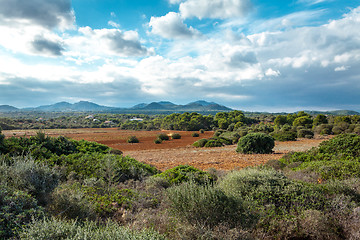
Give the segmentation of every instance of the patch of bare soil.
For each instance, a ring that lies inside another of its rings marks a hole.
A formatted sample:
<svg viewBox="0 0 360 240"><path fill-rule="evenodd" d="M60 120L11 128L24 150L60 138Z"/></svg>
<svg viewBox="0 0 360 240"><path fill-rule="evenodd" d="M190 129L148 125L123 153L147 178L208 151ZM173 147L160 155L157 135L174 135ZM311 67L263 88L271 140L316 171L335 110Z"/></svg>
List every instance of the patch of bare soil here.
<svg viewBox="0 0 360 240"><path fill-rule="evenodd" d="M324 139L299 139L298 141L284 142L276 142L273 154L240 154L236 152L236 145L217 148L197 148L190 146L174 149L145 150L135 151L124 151L124 155L128 155L140 161L145 162L154 166L161 170L165 170L180 165L190 165L200 169L206 170L212 168L219 170L230 170L243 168L249 166L254 166L264 164L269 160L274 159L279 159L286 153L292 151L304 151L310 149L319 145Z"/></svg>
<svg viewBox="0 0 360 240"><path fill-rule="evenodd" d="M274 159L279 159L286 153L292 151L304 151L317 146L327 138L305 139L298 139L297 141L285 142L276 142L273 154L242 154L236 153L236 145L217 148L194 148L191 144L197 140L203 138L208 138L212 136L214 132L206 132L195 138L190 135L194 132L174 131L139 131L119 130L115 128L106 128L104 129L61 129L45 130L45 134L55 137L61 135L78 140L85 139L83 140L93 141L104 144L110 147L121 150L124 154L132 157L139 161L150 164L161 170L165 170L180 165L191 165L197 168L205 170L212 168L220 170L229 170L264 164L269 160ZM170 135L176 132L181 134L181 139L166 141L160 144L155 144L154 141L159 133L164 133ZM36 134L37 130L12 130L3 132L7 137L16 136L32 136ZM127 138L134 135L139 139L141 143L132 144L126 142Z"/></svg>

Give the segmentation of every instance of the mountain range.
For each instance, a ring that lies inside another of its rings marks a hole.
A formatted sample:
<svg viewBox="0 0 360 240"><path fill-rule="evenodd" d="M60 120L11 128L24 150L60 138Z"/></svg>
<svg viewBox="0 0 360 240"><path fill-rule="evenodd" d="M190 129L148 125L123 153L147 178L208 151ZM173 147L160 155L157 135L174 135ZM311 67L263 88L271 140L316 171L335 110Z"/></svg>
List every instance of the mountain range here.
<svg viewBox="0 0 360 240"><path fill-rule="evenodd" d="M224 111L231 111L232 109L222 105L213 102L209 102L201 100L200 101L192 102L185 105L178 105L168 101L164 101L148 103L144 103L138 104L130 108L123 108L103 106L98 104L86 101L81 101L73 104L66 102L59 102L54 104L35 107L25 108L20 109L12 106L6 105L0 105L0 112L17 112L28 111L51 112L120 112L148 112L181 112L188 111L193 112L197 111L201 112L205 112L209 111L213 112Z"/></svg>

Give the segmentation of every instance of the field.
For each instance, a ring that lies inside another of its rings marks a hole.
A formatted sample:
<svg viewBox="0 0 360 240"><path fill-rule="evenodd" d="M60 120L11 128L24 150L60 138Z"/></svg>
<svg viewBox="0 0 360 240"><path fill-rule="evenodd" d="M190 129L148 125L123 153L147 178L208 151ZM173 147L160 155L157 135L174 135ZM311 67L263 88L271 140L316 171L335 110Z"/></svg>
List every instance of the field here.
<svg viewBox="0 0 360 240"><path fill-rule="evenodd" d="M211 137L214 132L206 132L197 137L190 136L194 132L172 131L139 131L119 130L116 128L100 128L98 129L52 129L44 131L47 135L55 137L61 135L77 140L85 139L83 140L93 141L104 144L115 149L121 150L124 154L132 157L138 160L152 165L161 170L165 170L180 165L188 164L200 169L206 170L210 168L214 168L220 170L229 170L263 164L269 160L281 158L284 154L290 151L303 151L316 146L325 139L324 138L306 139L300 139L290 142L276 142L273 154L255 154L249 155L235 153L236 145L217 148L196 148L190 145L198 139ZM181 134L181 139L165 141L160 144L155 144L154 141L158 134L164 133L169 135L176 132ZM34 136L38 130L12 130L10 131L3 131L6 137L17 136ZM139 139L141 143L131 144L126 142L127 138L134 135Z"/></svg>

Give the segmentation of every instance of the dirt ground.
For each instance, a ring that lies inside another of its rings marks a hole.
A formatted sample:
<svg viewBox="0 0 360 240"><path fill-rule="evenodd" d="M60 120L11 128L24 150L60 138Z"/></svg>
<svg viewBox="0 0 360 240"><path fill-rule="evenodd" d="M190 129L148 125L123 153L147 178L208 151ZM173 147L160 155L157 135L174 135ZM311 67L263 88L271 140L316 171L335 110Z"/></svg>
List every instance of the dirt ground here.
<svg viewBox="0 0 360 240"><path fill-rule="evenodd" d="M303 151L319 145L325 138L305 139L298 139L297 141L285 142L276 142L273 154L240 154L236 153L236 145L217 148L194 148L191 144L198 139L211 137L214 132L206 132L195 138L190 135L194 132L174 131L139 131L119 130L115 128L106 128L104 129L63 129L45 130L46 135L55 137L61 135L78 140L84 139L90 141L94 141L122 151L126 155L135 158L136 160L150 164L161 170L165 170L180 165L191 165L197 168L205 170L212 168L219 170L229 170L236 169L263 164L272 159L279 159L286 153L290 151ZM181 139L165 141L161 144L155 144L154 141L158 134L164 133L169 135L176 132L181 134ZM36 134L37 130L12 130L10 131L3 131L6 137L17 136L32 136ZM127 138L132 135L136 136L141 142L132 144L126 142Z"/></svg>

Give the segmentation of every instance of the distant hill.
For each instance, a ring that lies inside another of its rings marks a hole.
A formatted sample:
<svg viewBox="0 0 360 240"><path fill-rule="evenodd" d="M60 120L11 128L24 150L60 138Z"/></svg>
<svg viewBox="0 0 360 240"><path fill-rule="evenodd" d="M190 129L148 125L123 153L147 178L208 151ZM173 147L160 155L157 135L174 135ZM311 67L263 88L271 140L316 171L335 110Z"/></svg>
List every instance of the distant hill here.
<svg viewBox="0 0 360 240"><path fill-rule="evenodd" d="M91 102L85 101L81 101L73 104L66 102L61 102L50 105L45 105L33 108L27 108L22 110L33 111L56 112L85 112L102 111L106 111L114 109L115 108L104 106L102 106Z"/></svg>
<svg viewBox="0 0 360 240"><path fill-rule="evenodd" d="M212 102L208 102L203 100L199 100L201 101L192 102L185 105L177 105L171 102L165 101L157 102L153 102L149 104L142 103L134 106L130 109L143 110L166 111L182 112L187 111L197 111L201 112L212 111L231 111L232 109L219 104Z"/></svg>
<svg viewBox="0 0 360 240"><path fill-rule="evenodd" d="M313 115L323 114L328 115L340 116L347 115L360 115L360 113L355 111L349 110L335 110L333 111L305 111L305 112L310 114Z"/></svg>
<svg viewBox="0 0 360 240"><path fill-rule="evenodd" d="M19 109L15 107L8 105L0 105L0 112L7 112L18 111Z"/></svg>

